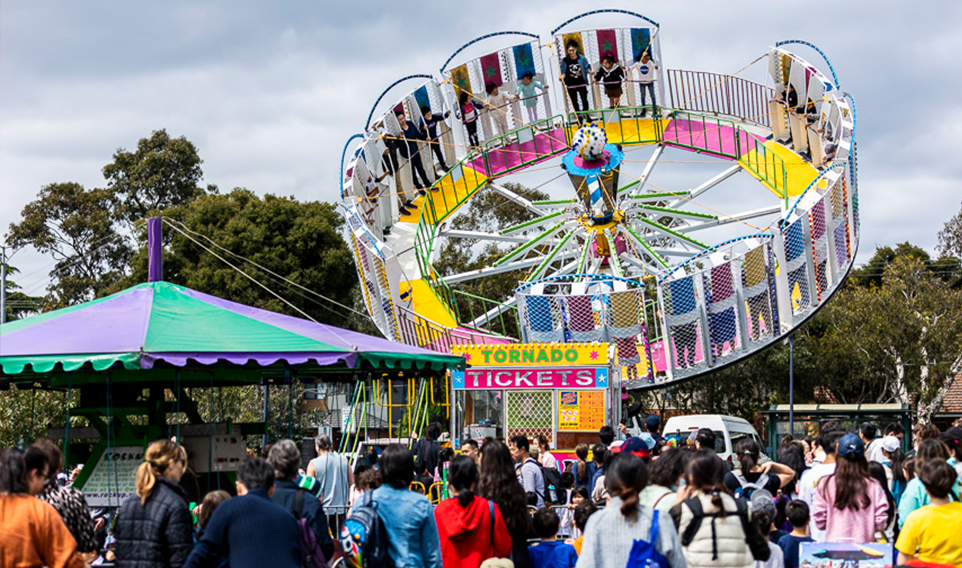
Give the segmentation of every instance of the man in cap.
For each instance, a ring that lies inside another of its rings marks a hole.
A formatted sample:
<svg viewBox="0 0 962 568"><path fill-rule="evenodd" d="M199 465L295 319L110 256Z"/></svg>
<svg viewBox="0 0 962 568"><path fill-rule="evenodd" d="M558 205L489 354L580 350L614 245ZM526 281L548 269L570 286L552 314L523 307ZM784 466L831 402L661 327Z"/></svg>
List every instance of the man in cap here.
<svg viewBox="0 0 962 568"><path fill-rule="evenodd" d="M661 417L656 414L649 414L646 420L646 429L656 443L662 440L663 438L660 433L661 421Z"/></svg>

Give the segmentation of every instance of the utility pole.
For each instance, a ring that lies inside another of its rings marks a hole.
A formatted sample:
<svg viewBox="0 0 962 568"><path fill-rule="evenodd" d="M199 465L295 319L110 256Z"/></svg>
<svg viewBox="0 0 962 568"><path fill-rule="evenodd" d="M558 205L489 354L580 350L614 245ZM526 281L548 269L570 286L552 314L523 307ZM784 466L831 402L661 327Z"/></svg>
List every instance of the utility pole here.
<svg viewBox="0 0 962 568"><path fill-rule="evenodd" d="M7 273L6 246L0 246L0 324L6 323L6 275Z"/></svg>

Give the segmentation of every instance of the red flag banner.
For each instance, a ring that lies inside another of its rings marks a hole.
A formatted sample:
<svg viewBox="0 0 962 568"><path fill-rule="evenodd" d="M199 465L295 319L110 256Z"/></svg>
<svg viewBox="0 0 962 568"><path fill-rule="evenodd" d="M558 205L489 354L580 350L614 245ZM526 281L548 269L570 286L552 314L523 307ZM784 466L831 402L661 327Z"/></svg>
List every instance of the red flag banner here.
<svg viewBox="0 0 962 568"><path fill-rule="evenodd" d="M500 87L503 83L500 60L498 52L480 57L480 63L484 80L485 90L492 85Z"/></svg>
<svg viewBox="0 0 962 568"><path fill-rule="evenodd" d="M609 30L599 30L596 32L599 52L599 60L604 58L608 54L617 62L619 58L618 55L617 39L615 30L607 29Z"/></svg>

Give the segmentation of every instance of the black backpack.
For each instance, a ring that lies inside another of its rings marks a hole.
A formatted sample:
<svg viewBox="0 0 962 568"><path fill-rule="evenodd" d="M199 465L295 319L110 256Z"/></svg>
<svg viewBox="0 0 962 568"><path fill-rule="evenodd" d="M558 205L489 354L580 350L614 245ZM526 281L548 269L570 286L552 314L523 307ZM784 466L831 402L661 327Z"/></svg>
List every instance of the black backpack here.
<svg viewBox="0 0 962 568"><path fill-rule="evenodd" d="M389 554L388 538L386 529L377 511L377 503L373 500L372 491L366 491L363 496L361 503L350 512L341 530L340 540L343 554L347 566L375 567L393 568L395 565Z"/></svg>
<svg viewBox="0 0 962 568"><path fill-rule="evenodd" d="M771 553L766 538L762 536L748 518L748 506L746 500L735 498L736 513L740 520L745 537L754 559L758 561L767 561ZM682 546L688 548L701 526L703 520L706 516L712 518L712 524L721 513L714 513L706 515L698 497L690 497L682 503L692 511L693 518L680 536ZM714 527L712 533L713 543L713 560L717 560L717 554ZM680 508L675 507L672 512L676 525L680 519Z"/></svg>
<svg viewBox="0 0 962 568"><path fill-rule="evenodd" d="M566 503L567 492L563 486L560 472L556 469L552 468L546 468L541 464L531 458L541 471L544 483L544 494L539 494L545 502L546 505L557 505Z"/></svg>

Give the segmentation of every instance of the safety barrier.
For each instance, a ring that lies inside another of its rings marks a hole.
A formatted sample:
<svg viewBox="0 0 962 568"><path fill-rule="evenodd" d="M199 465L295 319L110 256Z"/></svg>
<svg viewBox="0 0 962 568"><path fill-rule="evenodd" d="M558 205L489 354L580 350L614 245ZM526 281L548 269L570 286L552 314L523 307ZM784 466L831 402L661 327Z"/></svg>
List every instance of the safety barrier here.
<svg viewBox="0 0 962 568"><path fill-rule="evenodd" d="M738 77L716 73L675 69L667 69L666 74L671 105L675 109L704 112L736 118L742 121L767 128L771 128L771 119L767 103L775 97L775 90L763 84Z"/></svg>

